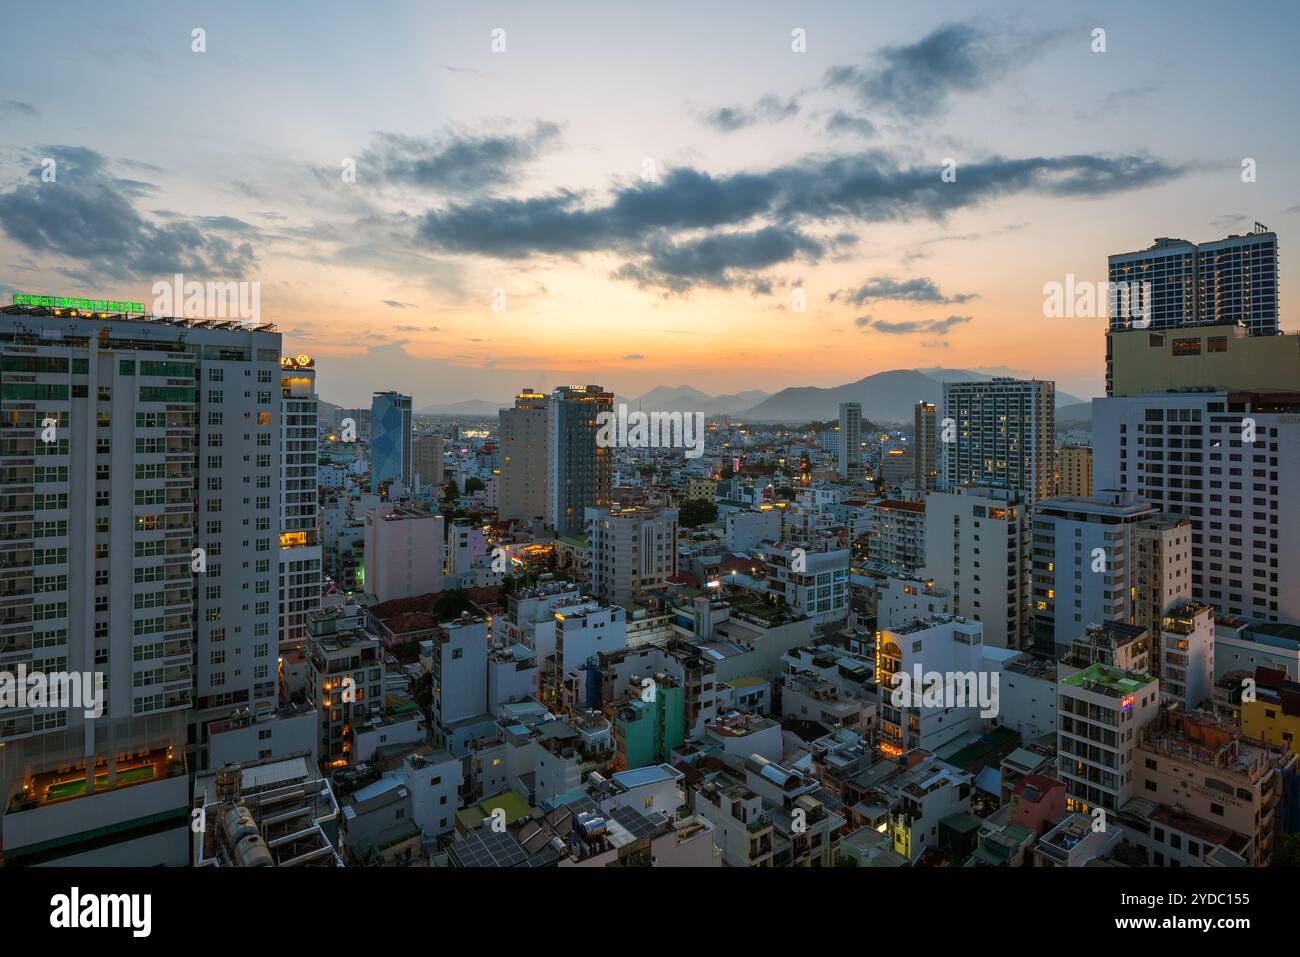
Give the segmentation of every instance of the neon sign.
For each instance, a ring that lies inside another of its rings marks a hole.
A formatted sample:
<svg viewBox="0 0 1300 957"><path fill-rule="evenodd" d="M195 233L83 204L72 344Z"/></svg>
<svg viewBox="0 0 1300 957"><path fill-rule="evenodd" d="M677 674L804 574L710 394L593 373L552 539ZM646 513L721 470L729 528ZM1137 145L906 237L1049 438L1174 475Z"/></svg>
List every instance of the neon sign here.
<svg viewBox="0 0 1300 957"><path fill-rule="evenodd" d="M1121 710L1126 711L1130 710L1134 704L1136 699L1136 695L1128 695L1121 700Z"/></svg>
<svg viewBox="0 0 1300 957"><path fill-rule="evenodd" d="M294 356L282 356L280 360L283 369L306 368L310 368L314 366L314 361L312 357L304 354Z"/></svg>
<svg viewBox="0 0 1300 957"><path fill-rule="evenodd" d="M15 294L11 297L14 305L56 309L67 309L91 312L144 314L146 310L141 302L74 297Z"/></svg>

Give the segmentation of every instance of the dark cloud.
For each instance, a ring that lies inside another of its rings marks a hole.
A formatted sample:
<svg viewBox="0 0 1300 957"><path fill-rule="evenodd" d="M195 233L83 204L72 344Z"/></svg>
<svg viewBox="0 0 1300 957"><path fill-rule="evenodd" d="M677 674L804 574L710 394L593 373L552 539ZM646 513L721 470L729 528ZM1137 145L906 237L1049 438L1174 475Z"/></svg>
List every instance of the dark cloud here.
<svg viewBox="0 0 1300 957"><path fill-rule="evenodd" d="M392 308L398 309L417 308L416 304L402 302L397 300L389 299L381 301L386 305Z"/></svg>
<svg viewBox="0 0 1300 957"><path fill-rule="evenodd" d="M885 334L900 335L922 334L942 337L947 335L955 326L973 321L971 316L952 315L939 320L915 320L899 321L875 320L869 324L871 329Z"/></svg>
<svg viewBox="0 0 1300 957"><path fill-rule="evenodd" d="M830 301L843 301L856 306L878 301L896 301L931 304L954 304L966 302L976 297L972 294L944 295L937 284L928 277L920 277L904 280L896 280L890 277L872 277L855 289L842 290L831 293Z"/></svg>
<svg viewBox="0 0 1300 957"><path fill-rule="evenodd" d="M153 187L149 184L112 177L104 156L82 147L46 146L36 151L31 179L0 195L0 227L13 241L32 251L64 256L77 261L77 268L91 275L141 280L179 272L204 277L242 278L257 259L251 244L213 234L229 229L206 227L201 218L184 218L171 214L159 223L144 218L131 200ZM39 157L56 159L56 181L41 182Z"/></svg>
<svg viewBox="0 0 1300 957"><path fill-rule="evenodd" d="M23 101L11 100L0 100L0 114L16 114L29 117L37 115L37 109L32 105Z"/></svg>
<svg viewBox="0 0 1300 957"><path fill-rule="evenodd" d="M860 328L864 328L870 326L872 322L872 316L870 314L857 317L854 320L855 325Z"/></svg>
<svg viewBox="0 0 1300 957"><path fill-rule="evenodd" d="M256 234L262 232L258 227L236 218L228 216L202 216L194 218L197 224L209 229L230 232Z"/></svg>
<svg viewBox="0 0 1300 957"><path fill-rule="evenodd" d="M716 233L678 244L658 238L649 244L647 257L640 263L629 263L614 272L614 277L633 281L640 287L657 286L671 292L683 293L696 286L723 288L745 287L757 294L771 294L771 283L757 275L770 267L790 262L800 256L814 263L823 253L823 244L792 229L774 226L751 232Z"/></svg>
<svg viewBox="0 0 1300 957"><path fill-rule="evenodd" d="M770 291L771 279L741 273L787 262L797 253L814 262L821 256L823 242L809 237L808 227L832 228L837 249L857 241L845 225L925 218L942 221L949 213L1006 196L1029 193L1085 197L1125 191L1180 175L1183 170L1146 157L1080 155L1010 159L995 157L961 164L957 182L942 182L939 166L902 166L881 150L848 155L809 157L797 163L760 172L744 172L715 176L687 167L674 169L659 182L620 185L602 200L572 189L526 198L492 196L454 202L416 219L416 243L437 252L519 259L541 254L572 256L593 252L617 253L629 261L615 273L616 277L680 293L696 285L747 286L757 292Z"/></svg>
<svg viewBox="0 0 1300 957"><path fill-rule="evenodd" d="M968 23L950 23L937 28L913 44L890 46L878 51L872 64L865 66L844 65L830 68L824 81L828 87L850 89L863 105L885 109L908 119L933 117L944 112L953 93L978 91L1026 62L1044 45L1045 37L1030 38L1008 30L994 30Z"/></svg>
<svg viewBox="0 0 1300 957"><path fill-rule="evenodd" d="M846 112L837 110L827 120L825 126L826 132L836 134L856 135L867 139L877 134L874 125L864 117L856 116Z"/></svg>
<svg viewBox="0 0 1300 957"><path fill-rule="evenodd" d="M786 223L844 219L872 223L919 217L941 219L948 213L1006 195L1038 193L1060 196L1092 196L1129 190L1180 175L1183 170L1146 157L1080 155L1010 159L996 157L961 165L956 183L943 183L938 166L900 167L880 151L845 156L818 157L760 173L740 173L717 177L689 168L678 168L658 183L622 186L603 204L590 204L585 193L567 190L525 199L492 197L431 210L420 219L416 234L425 244L443 252L484 254L501 258L521 258L538 253L566 255L641 243L658 230L713 229L744 224L759 216Z"/></svg>
<svg viewBox="0 0 1300 957"><path fill-rule="evenodd" d="M799 103L793 98L784 101L773 95L765 95L758 100L752 108L736 107L725 107L713 110L702 117L703 122L721 132L732 132L762 123L775 123L799 114Z"/></svg>
<svg viewBox="0 0 1300 957"><path fill-rule="evenodd" d="M473 192L513 183L520 168L554 146L560 135L560 127L554 123L538 122L530 133L523 135L470 135L450 133L428 139L389 132L377 133L374 144L365 150L358 165L360 169L380 180L410 186L446 192Z"/></svg>

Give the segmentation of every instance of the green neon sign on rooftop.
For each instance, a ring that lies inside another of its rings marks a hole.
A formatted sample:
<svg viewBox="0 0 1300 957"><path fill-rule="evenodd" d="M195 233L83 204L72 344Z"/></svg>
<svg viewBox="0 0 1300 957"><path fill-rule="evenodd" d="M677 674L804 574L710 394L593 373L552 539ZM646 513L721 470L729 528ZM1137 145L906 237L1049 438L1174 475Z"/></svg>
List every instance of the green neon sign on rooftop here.
<svg viewBox="0 0 1300 957"><path fill-rule="evenodd" d="M64 309L90 312L143 314L147 311L141 302L71 297L22 294L13 294L13 305L63 310Z"/></svg>

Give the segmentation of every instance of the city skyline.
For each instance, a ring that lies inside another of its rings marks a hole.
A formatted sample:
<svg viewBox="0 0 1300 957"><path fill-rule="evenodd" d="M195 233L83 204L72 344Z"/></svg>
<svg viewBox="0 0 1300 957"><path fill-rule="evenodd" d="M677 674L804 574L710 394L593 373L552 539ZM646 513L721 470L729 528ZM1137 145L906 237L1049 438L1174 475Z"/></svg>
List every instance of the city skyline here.
<svg viewBox="0 0 1300 957"><path fill-rule="evenodd" d="M0 292L81 295L151 302L154 282L186 279L259 283L261 317L282 329L286 353L314 356L323 400L361 406L378 387L414 395L416 409L468 399L503 401L525 383L605 382L625 396L683 383L709 394L843 384L886 370L937 367L1045 378L1084 398L1103 394L1106 318L1045 318L1043 284L1105 279L1107 255L1146 248L1159 234L1205 243L1267 223L1286 257L1295 218L1296 133L1285 122L1295 78L1283 30L1265 31L1207 4L1171 31L1158 11L1105 5L1086 15L1018 6L987 17L948 3L880 16L842 3L807 12L769 5L679 11L651 22L584 4L543 12L512 5L472 10L394 5L361 30L346 16L303 23L291 12L238 5L218 12L148 8L20 11L11 21L33 46L97 50L47 73L20 72L13 58L0 67L0 111L8 134L0 158ZM1282 327L1297 286L1282 262ZM1271 3L1259 15L1292 23L1294 10ZM43 182L44 160L54 160L58 178Z"/></svg>

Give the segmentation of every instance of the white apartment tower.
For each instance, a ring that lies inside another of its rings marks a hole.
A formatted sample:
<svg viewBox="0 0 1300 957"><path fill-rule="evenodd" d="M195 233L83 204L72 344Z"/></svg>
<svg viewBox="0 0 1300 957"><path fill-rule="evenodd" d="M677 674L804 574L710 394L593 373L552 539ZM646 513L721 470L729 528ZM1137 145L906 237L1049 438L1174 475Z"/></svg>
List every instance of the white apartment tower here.
<svg viewBox="0 0 1300 957"><path fill-rule="evenodd" d="M846 402L839 405L839 438L838 447L839 475L841 479L852 481L861 481L863 477L862 458L862 409L860 403Z"/></svg>
<svg viewBox="0 0 1300 957"><path fill-rule="evenodd" d="M1029 515L1023 495L1011 490L970 486L929 493L925 498L924 575L951 595L951 612L983 623L985 644L994 647L1022 650L1030 645L1029 610Z"/></svg>
<svg viewBox="0 0 1300 957"><path fill-rule="evenodd" d="M919 496L923 495L925 490L934 488L937 478L938 437L937 432L937 408L932 402L917 402L914 411L914 426L915 446L913 452L913 474L915 493Z"/></svg>
<svg viewBox="0 0 1300 957"><path fill-rule="evenodd" d="M1300 478L1300 402L1293 393L1218 391L1187 391L1094 400L1094 481L1100 487L1132 489L1165 511L1183 515L1192 523L1192 598L1213 606L1221 615L1300 623L1300 498L1291 494Z"/></svg>
<svg viewBox="0 0 1300 957"><path fill-rule="evenodd" d="M281 493L280 335L270 324L145 318L140 310L116 315L16 306L0 310L0 526L0 668L98 673L107 679L106 711L89 719L79 710L7 711L0 722L3 751L3 837L7 861L182 864L188 857L188 770L205 766L207 723L243 706L263 713L276 706L279 594L273 583ZM79 836L106 829L113 837L92 851L77 852Z"/></svg>
<svg viewBox="0 0 1300 957"><path fill-rule="evenodd" d="M280 649L304 648L306 634L306 614L320 607L323 575L323 559L318 520L318 453L317 402L314 364L309 356L281 358L281 440L283 452L281 460L281 497L279 535Z"/></svg>
<svg viewBox="0 0 1300 957"><path fill-rule="evenodd" d="M952 420L952 441L941 442L943 488L966 485L990 485L1021 492L1030 508L1053 493L1055 466L1055 385L1052 381L997 378L988 381L944 383L943 418Z"/></svg>

